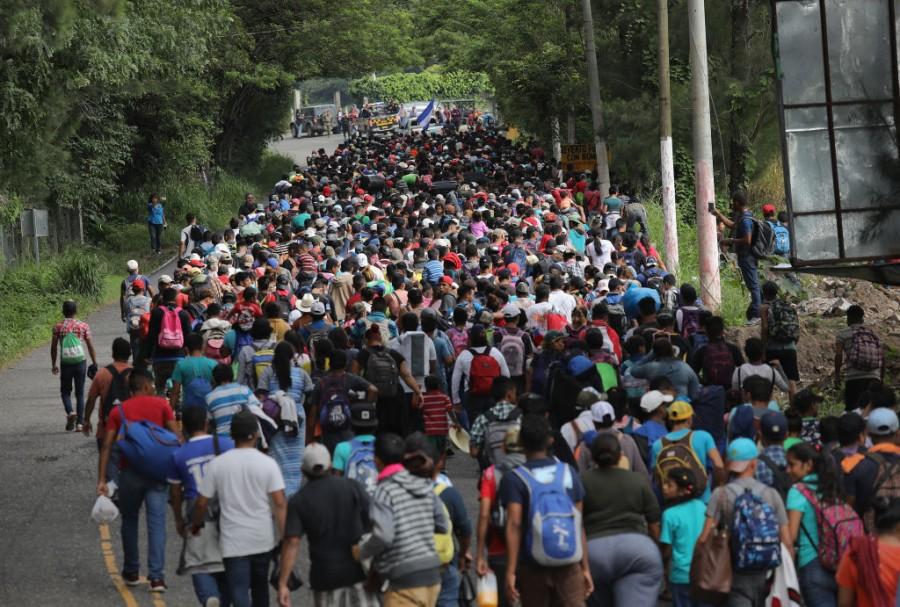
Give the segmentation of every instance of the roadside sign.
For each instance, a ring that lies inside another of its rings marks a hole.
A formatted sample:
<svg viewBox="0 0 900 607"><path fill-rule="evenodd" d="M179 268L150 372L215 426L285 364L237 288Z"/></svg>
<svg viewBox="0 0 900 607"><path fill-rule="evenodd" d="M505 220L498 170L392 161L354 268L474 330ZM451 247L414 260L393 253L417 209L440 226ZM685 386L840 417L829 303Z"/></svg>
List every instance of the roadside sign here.
<svg viewBox="0 0 900 607"><path fill-rule="evenodd" d="M23 237L47 237L49 234L49 224L48 211L44 209L24 209L21 219L22 231Z"/></svg>
<svg viewBox="0 0 900 607"><path fill-rule="evenodd" d="M567 144L561 146L561 150L562 156L561 160L563 168L568 170L571 165L573 171L591 171L595 168L596 162L596 152L593 144Z"/></svg>

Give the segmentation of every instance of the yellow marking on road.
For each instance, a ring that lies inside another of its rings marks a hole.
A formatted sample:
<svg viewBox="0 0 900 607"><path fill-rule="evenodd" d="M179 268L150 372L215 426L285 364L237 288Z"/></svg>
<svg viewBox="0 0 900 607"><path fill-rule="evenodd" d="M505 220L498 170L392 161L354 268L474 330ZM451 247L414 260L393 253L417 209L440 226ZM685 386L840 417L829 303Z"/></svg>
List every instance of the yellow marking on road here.
<svg viewBox="0 0 900 607"><path fill-rule="evenodd" d="M125 607L139 607L139 604L129 588L125 583L117 566L108 524L99 525L101 550L108 574L114 586L122 598ZM167 607L160 593L151 593L154 607ZM141 582L146 584L146 579L142 577Z"/></svg>

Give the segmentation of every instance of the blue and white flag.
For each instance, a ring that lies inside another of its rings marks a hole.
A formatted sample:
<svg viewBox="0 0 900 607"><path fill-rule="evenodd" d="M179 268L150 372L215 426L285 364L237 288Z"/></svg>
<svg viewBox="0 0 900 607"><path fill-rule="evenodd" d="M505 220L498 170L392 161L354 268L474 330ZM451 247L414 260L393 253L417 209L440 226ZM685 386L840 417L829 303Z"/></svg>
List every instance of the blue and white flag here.
<svg viewBox="0 0 900 607"><path fill-rule="evenodd" d="M427 126L428 121L433 113L435 103L435 99L433 98L417 118L417 124L424 127Z"/></svg>

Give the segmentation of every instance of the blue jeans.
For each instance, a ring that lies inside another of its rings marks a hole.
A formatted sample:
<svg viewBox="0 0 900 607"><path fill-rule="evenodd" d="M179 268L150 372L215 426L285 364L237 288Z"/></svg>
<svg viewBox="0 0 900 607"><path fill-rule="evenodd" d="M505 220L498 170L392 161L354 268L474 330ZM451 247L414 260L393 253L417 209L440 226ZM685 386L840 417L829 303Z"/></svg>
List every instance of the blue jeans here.
<svg viewBox="0 0 900 607"><path fill-rule="evenodd" d="M60 384L61 396L66 413L73 414L72 399L73 383L75 392L77 423L82 423L85 404L84 394L84 390L86 378L86 360L75 364L60 364Z"/></svg>
<svg viewBox="0 0 900 607"><path fill-rule="evenodd" d="M206 605L206 601L210 598L215 597L220 599L220 607L229 607L230 603L227 586L225 572L218 573L201 573L192 575L192 582L194 590L200 605Z"/></svg>
<svg viewBox="0 0 900 607"><path fill-rule="evenodd" d="M269 589L268 578L271 556L269 552L259 554L226 558L224 560L227 587L234 607L269 607Z"/></svg>
<svg viewBox="0 0 900 607"><path fill-rule="evenodd" d="M704 603L691 598L690 593L690 584L678 584L670 582L669 584L669 588L672 598L672 603L673 607L711 607L706 603Z"/></svg>
<svg viewBox="0 0 900 607"><path fill-rule="evenodd" d="M124 557L123 574L137 574L140 570L140 563L138 543L138 525L141 506L146 505L148 548L148 578L152 580L164 580L166 536L166 512L168 493L167 485L144 477L126 467L121 473L119 479L119 506L122 519L121 529Z"/></svg>
<svg viewBox="0 0 900 607"><path fill-rule="evenodd" d="M442 568L441 583L441 588L436 602L437 607L459 607L459 592L461 581L461 575L456 565L451 563Z"/></svg>
<svg viewBox="0 0 900 607"><path fill-rule="evenodd" d="M163 224L148 223L150 238L150 247L153 252L160 252L161 248L161 243L163 228Z"/></svg>
<svg viewBox="0 0 900 607"><path fill-rule="evenodd" d="M817 607L836 607L837 586L834 575L826 571L821 565L818 558L798 569L798 576L801 593L806 604Z"/></svg>
<svg viewBox="0 0 900 607"><path fill-rule="evenodd" d="M745 255L738 255L737 260L740 271L744 282L751 296L751 302L746 313L747 320L759 318L759 308L761 304L761 296L759 280L757 259L750 253Z"/></svg>

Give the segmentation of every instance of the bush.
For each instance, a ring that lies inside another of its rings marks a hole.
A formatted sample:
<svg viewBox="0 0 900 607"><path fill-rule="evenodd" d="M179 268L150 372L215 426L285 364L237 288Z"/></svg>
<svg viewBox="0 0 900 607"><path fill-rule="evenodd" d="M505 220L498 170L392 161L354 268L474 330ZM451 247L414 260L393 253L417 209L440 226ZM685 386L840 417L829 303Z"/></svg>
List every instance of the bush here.
<svg viewBox="0 0 900 607"><path fill-rule="evenodd" d="M68 248L54 263L56 272L55 289L61 292L67 292L93 299L99 299L103 291L103 282L104 268L102 262L95 254L74 248Z"/></svg>

